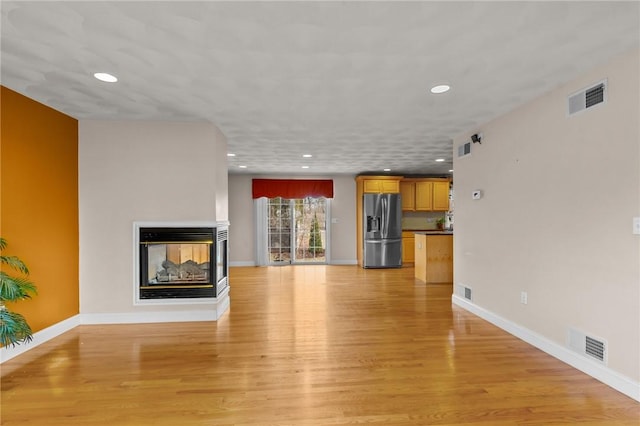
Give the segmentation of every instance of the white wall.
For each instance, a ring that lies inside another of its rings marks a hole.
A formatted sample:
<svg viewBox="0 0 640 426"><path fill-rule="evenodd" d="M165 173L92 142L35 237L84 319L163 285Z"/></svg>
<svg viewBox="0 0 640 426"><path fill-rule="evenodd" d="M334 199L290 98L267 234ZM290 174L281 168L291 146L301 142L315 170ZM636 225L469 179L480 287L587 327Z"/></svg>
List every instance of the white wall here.
<svg viewBox="0 0 640 426"><path fill-rule="evenodd" d="M255 259L255 230L254 209L252 195L252 177L247 175L229 175L229 219L231 224L229 230L229 260L231 266L252 266L256 264Z"/></svg>
<svg viewBox="0 0 640 426"><path fill-rule="evenodd" d="M330 224L331 228L331 264L357 264L356 245L356 187L355 176L334 176L334 198L331 203L331 211L332 219L337 220L337 223Z"/></svg>
<svg viewBox="0 0 640 426"><path fill-rule="evenodd" d="M640 236L632 234L632 217L640 215L640 118L639 53L635 50L481 127L454 139L454 153L459 144L470 140L470 133L483 132L482 144L473 144L471 156L455 160L455 282L472 288L473 304L531 331L560 346L565 346L569 326L608 341L608 369L636 383L640 380ZM566 113L567 95L596 83L608 77L608 102L570 117ZM473 201L470 194L475 188L485 192L481 200ZM521 291L528 292L528 305L520 304Z"/></svg>
<svg viewBox="0 0 640 426"><path fill-rule="evenodd" d="M190 306L133 306L134 284L133 221L155 221L172 222L226 220L227 181L226 139L214 125L205 123L119 121L100 121L80 120L79 128L80 278L80 312L84 314L188 310L197 309Z"/></svg>
<svg viewBox="0 0 640 426"><path fill-rule="evenodd" d="M258 175L254 176L237 174L231 174L229 178L229 219L231 223L229 247L230 253L230 261L232 266L255 265L255 227L254 210L252 196L252 178L295 179L303 179L299 176L274 176ZM356 213L355 206L356 191L354 176L304 176L308 179L334 179L334 197L331 201L331 215L333 219L337 219L337 223L329 224L331 236L331 264L356 264Z"/></svg>

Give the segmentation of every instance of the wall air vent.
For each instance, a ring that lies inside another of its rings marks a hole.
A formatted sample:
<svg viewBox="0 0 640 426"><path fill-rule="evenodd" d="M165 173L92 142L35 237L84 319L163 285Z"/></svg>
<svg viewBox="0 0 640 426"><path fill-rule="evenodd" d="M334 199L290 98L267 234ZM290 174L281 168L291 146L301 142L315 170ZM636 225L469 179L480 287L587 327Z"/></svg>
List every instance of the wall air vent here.
<svg viewBox="0 0 640 426"><path fill-rule="evenodd" d="M568 335L568 346L576 352L584 356L597 361L606 365L607 361L607 357L606 340L587 335L581 331L570 327Z"/></svg>
<svg viewBox="0 0 640 426"><path fill-rule="evenodd" d="M462 157L470 154L471 152L471 142L467 142L458 146L458 157Z"/></svg>
<svg viewBox="0 0 640 426"><path fill-rule="evenodd" d="M472 289L466 285L462 283L457 283L455 293L460 297L464 298L465 300L472 301Z"/></svg>
<svg viewBox="0 0 640 426"><path fill-rule="evenodd" d="M605 346L604 342L595 339L587 336L585 338L585 350L586 354L596 359L601 362L605 361L604 360Z"/></svg>
<svg viewBox="0 0 640 426"><path fill-rule="evenodd" d="M465 299L469 301L472 301L472 289L466 285L462 283L459 283L455 286L457 287L456 294L457 294Z"/></svg>
<svg viewBox="0 0 640 426"><path fill-rule="evenodd" d="M606 102L606 96L607 80L604 80L596 84L571 95L568 98L568 115L572 115L602 103Z"/></svg>

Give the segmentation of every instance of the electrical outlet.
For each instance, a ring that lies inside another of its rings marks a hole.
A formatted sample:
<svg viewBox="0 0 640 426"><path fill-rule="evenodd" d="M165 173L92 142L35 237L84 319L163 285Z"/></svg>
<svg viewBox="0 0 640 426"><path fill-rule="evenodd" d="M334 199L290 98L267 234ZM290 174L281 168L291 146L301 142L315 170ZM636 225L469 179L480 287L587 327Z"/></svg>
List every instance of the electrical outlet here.
<svg viewBox="0 0 640 426"><path fill-rule="evenodd" d="M528 302L528 296L527 292L522 291L521 294L520 301L521 303L526 305Z"/></svg>

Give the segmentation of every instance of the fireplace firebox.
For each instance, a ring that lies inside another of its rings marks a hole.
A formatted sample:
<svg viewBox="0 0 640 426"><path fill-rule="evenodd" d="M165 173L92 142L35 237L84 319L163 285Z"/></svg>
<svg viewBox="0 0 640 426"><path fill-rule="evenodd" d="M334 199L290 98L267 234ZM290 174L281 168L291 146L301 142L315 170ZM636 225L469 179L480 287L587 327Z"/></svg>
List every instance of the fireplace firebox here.
<svg viewBox="0 0 640 426"><path fill-rule="evenodd" d="M227 256L228 232L227 227L139 227L139 299L158 299L213 298L218 296L228 285L227 277L228 273Z"/></svg>

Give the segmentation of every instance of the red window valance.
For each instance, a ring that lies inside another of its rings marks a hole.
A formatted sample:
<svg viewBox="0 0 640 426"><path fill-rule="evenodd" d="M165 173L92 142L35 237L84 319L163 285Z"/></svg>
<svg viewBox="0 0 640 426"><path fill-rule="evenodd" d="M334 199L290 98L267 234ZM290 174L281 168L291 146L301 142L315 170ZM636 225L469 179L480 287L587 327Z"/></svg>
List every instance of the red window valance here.
<svg viewBox="0 0 640 426"><path fill-rule="evenodd" d="M319 197L333 198L333 180L325 180L265 179L253 179L252 193L254 199L262 197L271 198L281 197L288 199L298 199L308 197L321 198Z"/></svg>

